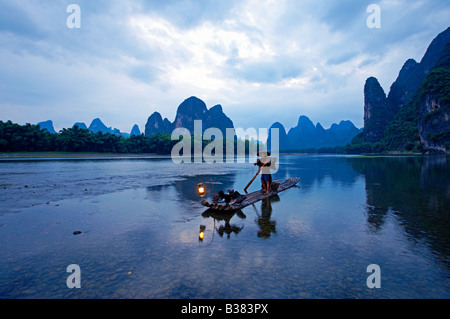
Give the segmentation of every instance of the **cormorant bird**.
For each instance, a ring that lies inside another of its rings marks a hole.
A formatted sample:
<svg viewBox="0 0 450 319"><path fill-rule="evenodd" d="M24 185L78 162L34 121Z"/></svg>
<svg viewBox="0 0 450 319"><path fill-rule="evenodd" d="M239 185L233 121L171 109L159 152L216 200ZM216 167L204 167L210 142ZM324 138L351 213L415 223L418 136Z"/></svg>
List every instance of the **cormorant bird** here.
<svg viewBox="0 0 450 319"><path fill-rule="evenodd" d="M230 194L225 194L222 190L218 192L220 198L225 200L225 204L226 202L227 204L231 201L232 197L232 195Z"/></svg>
<svg viewBox="0 0 450 319"><path fill-rule="evenodd" d="M219 198L224 199L226 204L227 204L232 200L234 199L236 203L241 203L246 197L241 195L239 192L233 190L229 190L226 194L222 191L220 191L218 192Z"/></svg>

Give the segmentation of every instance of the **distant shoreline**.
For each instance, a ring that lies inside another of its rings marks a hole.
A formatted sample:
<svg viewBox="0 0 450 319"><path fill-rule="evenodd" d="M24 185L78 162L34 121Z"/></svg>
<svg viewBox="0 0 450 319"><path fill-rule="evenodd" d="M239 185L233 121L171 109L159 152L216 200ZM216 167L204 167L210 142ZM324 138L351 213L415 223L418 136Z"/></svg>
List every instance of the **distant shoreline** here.
<svg viewBox="0 0 450 319"><path fill-rule="evenodd" d="M111 153L89 152L0 152L0 159L20 159L43 158L100 158L112 158L110 157L119 158L123 157L126 158L131 158L154 157L166 157L171 155L161 155L154 153Z"/></svg>
<svg viewBox="0 0 450 319"><path fill-rule="evenodd" d="M0 152L0 160L17 159L69 159L73 158L77 159L101 158L170 158L169 154L165 155L153 153L113 153L91 152ZM280 155L348 155L371 156L425 156L426 154L415 153L411 152L400 152L378 153L344 154L332 153L298 152L280 152Z"/></svg>

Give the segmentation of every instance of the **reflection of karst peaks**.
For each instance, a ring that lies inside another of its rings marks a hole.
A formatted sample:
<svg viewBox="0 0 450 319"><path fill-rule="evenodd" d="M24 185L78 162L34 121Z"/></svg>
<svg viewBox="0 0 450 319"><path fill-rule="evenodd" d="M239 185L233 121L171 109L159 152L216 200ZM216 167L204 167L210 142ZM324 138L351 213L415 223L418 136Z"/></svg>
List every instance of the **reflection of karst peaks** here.
<svg viewBox="0 0 450 319"><path fill-rule="evenodd" d="M442 238L447 238L449 223L446 208L450 207L450 194L441 191L450 188L450 172L447 168L450 160L443 156L428 156L426 157L377 157L360 160L356 158L346 158L354 170L364 176L367 202L366 213L368 230L376 234L386 230L388 222L393 221L403 227L411 240L415 241L424 239L428 241L433 248L439 251L447 250L441 244Z"/></svg>

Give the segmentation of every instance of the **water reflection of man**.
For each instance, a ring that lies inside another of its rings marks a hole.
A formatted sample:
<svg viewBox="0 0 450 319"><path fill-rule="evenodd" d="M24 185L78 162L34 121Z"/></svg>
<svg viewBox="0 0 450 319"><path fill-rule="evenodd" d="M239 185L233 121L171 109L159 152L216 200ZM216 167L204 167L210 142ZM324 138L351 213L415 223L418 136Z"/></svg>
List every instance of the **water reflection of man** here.
<svg viewBox="0 0 450 319"><path fill-rule="evenodd" d="M262 200L261 209L262 214L258 218L258 224L260 228L258 232L258 237L265 238L269 238L272 233L276 234L276 222L273 220L271 220L272 209L271 202L280 200L278 194L269 198Z"/></svg>

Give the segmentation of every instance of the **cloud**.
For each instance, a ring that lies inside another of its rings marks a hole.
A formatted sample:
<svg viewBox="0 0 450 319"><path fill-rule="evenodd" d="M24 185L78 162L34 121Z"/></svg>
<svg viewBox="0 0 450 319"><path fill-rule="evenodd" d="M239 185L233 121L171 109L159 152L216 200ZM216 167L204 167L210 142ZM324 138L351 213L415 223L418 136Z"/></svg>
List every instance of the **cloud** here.
<svg viewBox="0 0 450 319"><path fill-rule="evenodd" d="M336 65L341 64L347 62L358 55L359 52L355 51L351 51L353 52L347 52L341 53L338 55L331 56L326 62L327 65Z"/></svg>
<svg viewBox="0 0 450 319"><path fill-rule="evenodd" d="M335 31L344 32L352 32L356 29L362 26L365 27L367 15L369 15L366 10L368 6L375 2L372 0L361 0L357 1L351 0L342 0L340 1L335 1L327 3L321 2L318 9L323 13L319 13L319 19L328 25L332 29Z"/></svg>
<svg viewBox="0 0 450 319"><path fill-rule="evenodd" d="M168 0L164 1L154 0L142 0L136 2L138 9L141 14L149 14L156 15L165 19L175 26L179 28L187 29L199 26L201 24L206 22L219 23L225 19L230 13L233 8L242 1L238 0L210 0L206 1L190 0L179 1L175 0Z"/></svg>
<svg viewBox="0 0 450 319"><path fill-rule="evenodd" d="M289 57L277 56L278 57L273 57L268 60L263 60L254 62L252 61L244 61L225 66L224 74L229 73L229 78L236 79L241 79L247 82L258 83L279 83L285 80L296 78L302 74L302 69L298 61Z"/></svg>
<svg viewBox="0 0 450 319"><path fill-rule="evenodd" d="M189 0L145 1L77 0L81 8L82 25L80 29L67 29L66 24L66 6L74 1L30 0L19 1L3 0L0 4L0 104L3 120L38 122L45 119L52 119L58 128L70 126L76 121L89 122L99 116L109 125L126 131L136 122L142 128L150 114L157 110L170 119L174 118L177 106L187 97L196 95L209 105L222 104L225 112L241 128L270 126L276 119L287 126L294 125L301 114L326 126L347 118L362 126L363 86L367 77L376 76L387 92L404 62L410 58L420 60L432 39L447 27L450 10L446 0L422 1L380 1L382 29L369 29L366 25L368 1L259 0L205 1Z"/></svg>
<svg viewBox="0 0 450 319"><path fill-rule="evenodd" d="M25 10L20 6L20 2L14 2L2 1L0 4L0 28L1 32L6 32L25 36L30 37L41 37L45 34L40 30L38 21L35 21L34 17Z"/></svg>

